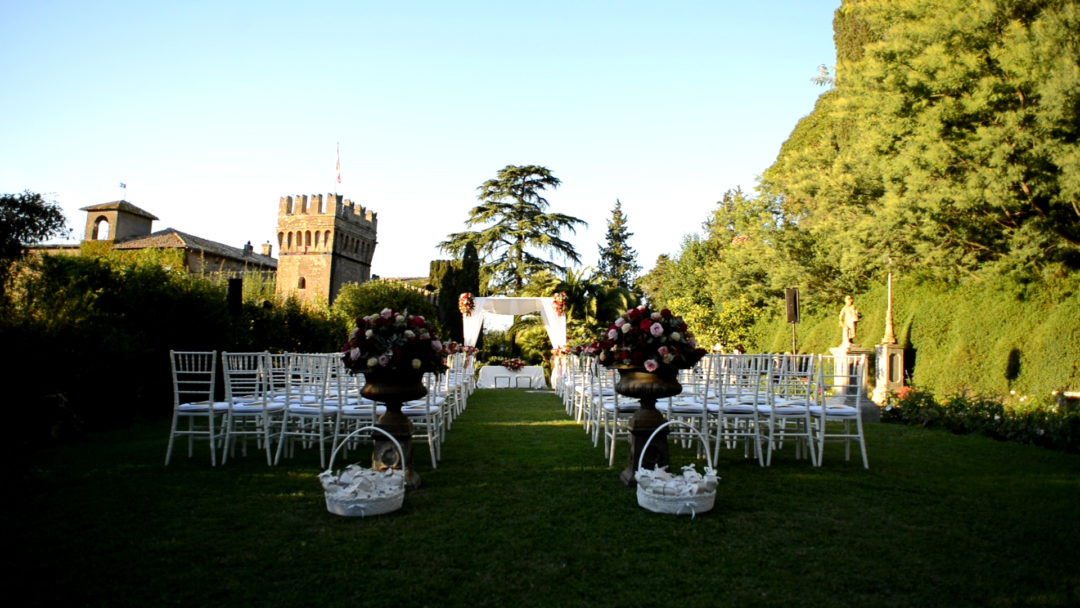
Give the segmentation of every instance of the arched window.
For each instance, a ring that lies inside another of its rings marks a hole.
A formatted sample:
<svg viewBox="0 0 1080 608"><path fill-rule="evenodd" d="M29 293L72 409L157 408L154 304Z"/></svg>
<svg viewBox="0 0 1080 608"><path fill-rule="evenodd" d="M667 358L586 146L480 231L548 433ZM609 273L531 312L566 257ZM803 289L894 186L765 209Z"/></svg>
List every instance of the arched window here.
<svg viewBox="0 0 1080 608"><path fill-rule="evenodd" d="M280 252L283 248L283 245L284 233L280 232L279 232L277 236L278 236L278 249Z"/></svg>
<svg viewBox="0 0 1080 608"><path fill-rule="evenodd" d="M292 250L293 244L293 233L290 231L287 236L287 246L289 250Z"/></svg>
<svg viewBox="0 0 1080 608"><path fill-rule="evenodd" d="M305 235L305 241L304 246L307 247L311 247L311 232L306 230Z"/></svg>
<svg viewBox="0 0 1080 608"><path fill-rule="evenodd" d="M331 242L331 232L328 230L324 232L324 246L328 249L330 248Z"/></svg>
<svg viewBox="0 0 1080 608"><path fill-rule="evenodd" d="M320 244L320 232L316 231L314 234L314 245L316 249L318 249Z"/></svg>
<svg viewBox="0 0 1080 608"><path fill-rule="evenodd" d="M92 240L108 240L110 231L110 225L107 219L104 216L99 218L95 221L92 236Z"/></svg>
<svg viewBox="0 0 1080 608"><path fill-rule="evenodd" d="M300 277L298 280L297 284L297 288L300 289L305 289L306 287L306 282L304 277Z"/></svg>

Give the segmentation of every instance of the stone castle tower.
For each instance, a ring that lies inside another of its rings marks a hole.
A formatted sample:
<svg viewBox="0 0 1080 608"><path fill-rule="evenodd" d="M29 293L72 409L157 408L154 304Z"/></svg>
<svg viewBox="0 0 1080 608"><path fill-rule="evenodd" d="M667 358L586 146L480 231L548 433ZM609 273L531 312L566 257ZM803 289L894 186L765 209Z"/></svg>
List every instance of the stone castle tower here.
<svg viewBox="0 0 1080 608"><path fill-rule="evenodd" d="M362 283L370 279L371 262L376 244L377 218L375 213L336 194L328 194L325 198L321 195L284 196L280 200L277 230L279 256L277 269L276 292L281 295L296 294L306 301L332 303L343 284L351 282Z"/></svg>

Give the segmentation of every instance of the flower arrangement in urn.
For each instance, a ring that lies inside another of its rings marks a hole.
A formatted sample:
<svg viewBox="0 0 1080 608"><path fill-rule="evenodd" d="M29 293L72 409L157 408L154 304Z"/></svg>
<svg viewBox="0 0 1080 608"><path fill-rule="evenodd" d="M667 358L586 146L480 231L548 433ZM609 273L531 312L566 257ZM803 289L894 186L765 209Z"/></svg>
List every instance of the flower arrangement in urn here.
<svg viewBox="0 0 1080 608"><path fill-rule="evenodd" d="M707 352L698 346L682 318L675 316L667 309L654 311L644 304L625 312L602 334L600 339L592 345L592 350L598 353L599 362L606 367L629 368L642 368L649 372L661 372L692 368Z"/></svg>
<svg viewBox="0 0 1080 608"><path fill-rule="evenodd" d="M439 373L447 369L443 344L434 334L424 317L386 308L379 313L357 318L356 325L343 349L345 366L353 372L373 373L411 370L416 373L431 372Z"/></svg>

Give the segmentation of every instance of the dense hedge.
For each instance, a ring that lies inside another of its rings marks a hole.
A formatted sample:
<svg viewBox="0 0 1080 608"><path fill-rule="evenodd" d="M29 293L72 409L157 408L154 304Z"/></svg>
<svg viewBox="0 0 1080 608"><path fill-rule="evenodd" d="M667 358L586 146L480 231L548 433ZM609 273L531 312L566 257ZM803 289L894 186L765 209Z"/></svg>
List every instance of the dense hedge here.
<svg viewBox="0 0 1080 608"><path fill-rule="evenodd" d="M0 339L5 346L0 357L12 402L30 415L39 435L60 434L74 427L104 428L132 419L168 416L172 408L168 350L256 350L322 352L337 350L348 332L345 323L325 310L306 309L294 300L247 299L238 314L229 310L223 281L186 275L178 264L163 264L158 259L126 259L92 256L57 256L33 260L20 271L0 318Z"/></svg>
<svg viewBox="0 0 1080 608"><path fill-rule="evenodd" d="M1008 281L972 281L956 287L902 279L894 281L894 321L897 340L904 346L908 380L940 397L964 391L979 395L1002 396L1008 404L1024 397L1046 399L1055 390L1080 390L1080 273L1035 284L1021 284ZM804 314L797 328L799 352L827 353L829 347L839 345L841 335L837 319L842 303L838 302L833 310ZM871 348L883 339L887 298L884 284L856 297L855 304L864 316L858 328L857 342ZM784 322L782 301L777 302L770 316L754 329L758 342L751 346L766 351L788 351L791 346L791 327Z"/></svg>

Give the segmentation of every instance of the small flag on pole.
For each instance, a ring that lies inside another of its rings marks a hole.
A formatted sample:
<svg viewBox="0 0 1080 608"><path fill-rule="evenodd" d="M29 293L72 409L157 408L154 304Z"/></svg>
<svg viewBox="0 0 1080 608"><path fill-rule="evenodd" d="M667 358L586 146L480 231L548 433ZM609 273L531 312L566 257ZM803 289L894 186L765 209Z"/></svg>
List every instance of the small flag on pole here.
<svg viewBox="0 0 1080 608"><path fill-rule="evenodd" d="M338 143L337 148L337 161L336 165L337 177L337 183L340 184L341 182L340 156L340 146Z"/></svg>

